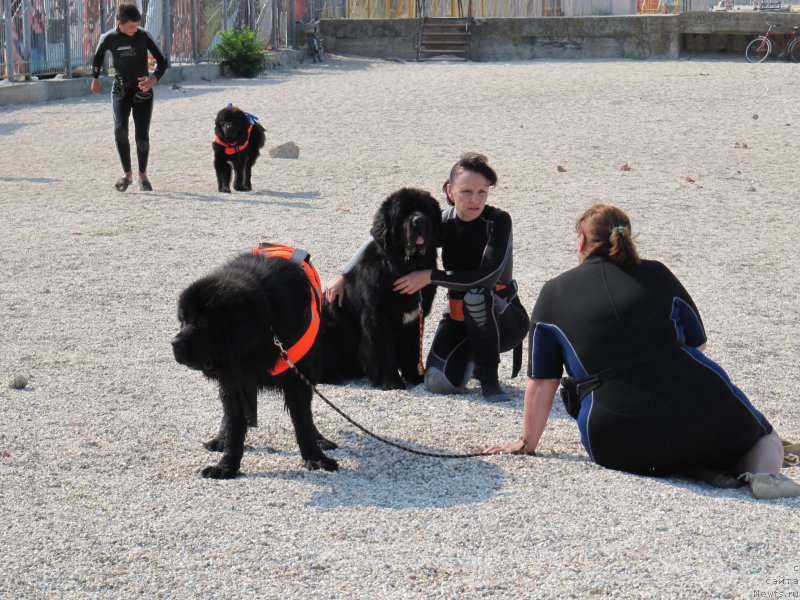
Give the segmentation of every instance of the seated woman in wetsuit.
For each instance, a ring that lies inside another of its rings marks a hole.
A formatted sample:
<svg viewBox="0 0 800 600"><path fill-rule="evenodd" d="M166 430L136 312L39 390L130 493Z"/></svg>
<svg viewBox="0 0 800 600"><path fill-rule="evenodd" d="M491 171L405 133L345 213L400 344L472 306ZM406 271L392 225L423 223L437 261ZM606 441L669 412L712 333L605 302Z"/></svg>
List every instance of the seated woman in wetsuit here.
<svg viewBox="0 0 800 600"><path fill-rule="evenodd" d="M448 308L439 324L426 365L424 381L427 388L436 393L453 393L462 391L473 374L480 382L484 399L489 402L502 402L511 399L499 384L498 369L501 353L514 349L518 359L511 376L515 376L521 362L521 345L529 326L528 316L517 295L517 285L513 278L513 243L511 218L505 211L487 204L489 189L497 183L497 176L484 155L469 153L461 156L452 168L448 179L443 186L450 207L443 211L443 232L441 241L443 269L415 271L395 280L394 291L404 294L414 294L431 283L448 289ZM340 297L343 291L343 280L341 276L328 287L327 296L331 302Z"/></svg>
<svg viewBox="0 0 800 600"><path fill-rule="evenodd" d="M781 440L768 421L731 381L725 371L703 353L706 335L695 304L680 282L662 263L639 259L631 234L631 223L623 211L609 205L594 205L576 222L578 266L545 283L533 309L529 339L529 380L525 394L522 436L517 441L485 449L485 453L534 453L546 425L564 365L569 375L578 379L626 364L632 365L603 379L601 385L583 397L577 418L582 443L592 460L605 467L646 475L683 475L700 479L721 487L736 487L747 481L757 498L800 496L800 486L779 474L784 454Z"/></svg>

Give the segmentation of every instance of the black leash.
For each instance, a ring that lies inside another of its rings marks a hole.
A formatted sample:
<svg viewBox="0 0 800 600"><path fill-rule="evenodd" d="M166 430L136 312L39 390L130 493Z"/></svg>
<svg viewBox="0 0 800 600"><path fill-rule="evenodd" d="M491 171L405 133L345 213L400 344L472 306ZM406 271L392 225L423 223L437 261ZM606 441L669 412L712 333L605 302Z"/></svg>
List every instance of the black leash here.
<svg viewBox="0 0 800 600"><path fill-rule="evenodd" d="M366 434L375 439L391 446L410 453L429 457L458 459L463 458L470 458L484 456L482 452L458 454L436 453L423 451L414 449L389 440L374 433L364 427L355 421L336 406L328 399L306 378L289 358L281 343L276 335L274 335L274 343L279 350L283 359L302 381L312 389L314 393L318 396L336 412L351 424Z"/></svg>

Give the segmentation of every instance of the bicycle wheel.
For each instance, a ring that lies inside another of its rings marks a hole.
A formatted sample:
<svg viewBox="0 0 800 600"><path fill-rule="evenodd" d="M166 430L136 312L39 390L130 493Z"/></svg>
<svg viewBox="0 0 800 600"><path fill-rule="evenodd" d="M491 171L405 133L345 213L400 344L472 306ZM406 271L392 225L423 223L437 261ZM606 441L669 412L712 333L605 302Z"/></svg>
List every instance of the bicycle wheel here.
<svg viewBox="0 0 800 600"><path fill-rule="evenodd" d="M320 63L323 61L323 57L322 52L321 45L318 39L315 34L312 38L312 51L315 57L315 63L318 59Z"/></svg>
<svg viewBox="0 0 800 600"><path fill-rule="evenodd" d="M797 39L793 40L788 50L789 55L794 62L800 62L800 38L795 38Z"/></svg>
<svg viewBox="0 0 800 600"><path fill-rule="evenodd" d="M748 62L753 63L763 62L770 54L772 50L772 44L770 40L763 36L759 36L748 44L745 51L745 56Z"/></svg>

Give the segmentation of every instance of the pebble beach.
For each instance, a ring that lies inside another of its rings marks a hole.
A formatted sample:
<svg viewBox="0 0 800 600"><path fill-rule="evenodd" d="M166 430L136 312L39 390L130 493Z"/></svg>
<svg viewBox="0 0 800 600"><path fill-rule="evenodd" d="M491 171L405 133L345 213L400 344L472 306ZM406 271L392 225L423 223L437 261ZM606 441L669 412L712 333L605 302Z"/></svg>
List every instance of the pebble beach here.
<svg viewBox="0 0 800 600"><path fill-rule="evenodd" d="M724 368L785 440L800 441L800 372L798 228L800 121L796 64L696 58L666 61L401 62L332 56L321 64L272 71L254 80L222 79L156 86L149 173L155 192L113 189L121 170L114 146L111 104L106 94L0 110L0 598L290 598L361 599L629 597L640 598L800 598L800 499L756 501L747 488L723 490L678 477L648 478L603 469L589 460L573 420L556 404L536 457L507 455L457 460L418 457L369 438L317 399L313 409L319 430L337 444L338 473L304 471L281 396L265 391L259 399L259 427L249 431L240 477L227 481L202 480L197 471L218 459L201 446L217 431L221 412L215 385L175 362L169 342L178 329L176 299L186 285L263 240L307 248L324 282L330 281L367 236L374 212L385 197L405 185L427 189L444 204L441 184L462 151L484 152L500 176L488 202L509 211L514 222L514 268L523 304L529 312L543 283L576 264L573 225L584 209L596 202L616 203L630 215L642 257L663 261L676 273L697 303L708 334L707 354ZM513 401L499 405L483 403L476 380L460 395L433 395L420 386L403 391L373 391L364 380L319 389L344 412L381 436L429 452L467 452L519 436L525 376L510 379L511 355L506 354L499 374ZM230 101L261 118L268 139L253 173L253 192L217 193L211 150L214 115ZM425 328L426 352L446 297L440 290ZM291 141L301 149L298 159L270 158L269 148ZM800 482L800 466L783 472Z"/></svg>

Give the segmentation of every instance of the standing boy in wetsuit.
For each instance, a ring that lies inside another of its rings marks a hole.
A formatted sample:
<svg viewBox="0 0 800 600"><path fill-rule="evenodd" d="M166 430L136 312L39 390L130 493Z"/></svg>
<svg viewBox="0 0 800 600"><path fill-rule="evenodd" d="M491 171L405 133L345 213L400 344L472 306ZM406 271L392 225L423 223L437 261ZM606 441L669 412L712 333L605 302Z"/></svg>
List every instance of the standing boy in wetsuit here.
<svg viewBox="0 0 800 600"><path fill-rule="evenodd" d="M101 89L99 80L106 51L112 54L115 78L112 90L112 104L114 117L116 145L125 175L116 182L115 188L123 193L133 181L128 130L129 115L133 115L139 174L139 186L142 191L153 191L146 172L149 154L149 129L153 108L153 88L168 68L168 63L152 36L146 30L139 28L141 13L134 4L121 4L117 10L118 27L105 33L100 38L93 62L93 79L90 90L99 96ZM148 51L157 62L155 72L151 75L148 71Z"/></svg>

